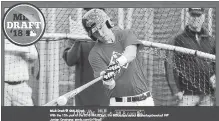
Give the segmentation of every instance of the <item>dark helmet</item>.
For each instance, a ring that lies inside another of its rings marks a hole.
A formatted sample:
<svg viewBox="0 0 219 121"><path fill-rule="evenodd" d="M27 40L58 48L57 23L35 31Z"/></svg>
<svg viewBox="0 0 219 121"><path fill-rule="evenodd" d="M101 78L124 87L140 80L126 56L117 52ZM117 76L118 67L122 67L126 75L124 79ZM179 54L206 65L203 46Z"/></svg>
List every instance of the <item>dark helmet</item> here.
<svg viewBox="0 0 219 121"><path fill-rule="evenodd" d="M82 8L86 11L88 11L92 9L99 9L105 11L105 8Z"/></svg>

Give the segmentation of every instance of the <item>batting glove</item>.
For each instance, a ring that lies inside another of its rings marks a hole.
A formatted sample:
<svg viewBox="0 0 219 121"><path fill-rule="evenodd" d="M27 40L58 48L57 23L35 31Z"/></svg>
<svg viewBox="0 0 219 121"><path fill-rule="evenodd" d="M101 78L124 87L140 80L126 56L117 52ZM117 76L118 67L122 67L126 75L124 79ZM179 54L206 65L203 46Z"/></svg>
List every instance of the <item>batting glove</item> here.
<svg viewBox="0 0 219 121"><path fill-rule="evenodd" d="M114 73L118 73L121 67L118 61L114 61L116 62L113 62L108 66L107 71L113 71Z"/></svg>
<svg viewBox="0 0 219 121"><path fill-rule="evenodd" d="M121 67L119 63L116 61L112 63L108 66L108 67L106 71L106 72L103 77L103 81L108 81L115 78L116 74L117 74Z"/></svg>
<svg viewBox="0 0 219 121"><path fill-rule="evenodd" d="M111 71L107 70L103 76L103 81L110 81L110 80L115 78L116 73L113 71Z"/></svg>

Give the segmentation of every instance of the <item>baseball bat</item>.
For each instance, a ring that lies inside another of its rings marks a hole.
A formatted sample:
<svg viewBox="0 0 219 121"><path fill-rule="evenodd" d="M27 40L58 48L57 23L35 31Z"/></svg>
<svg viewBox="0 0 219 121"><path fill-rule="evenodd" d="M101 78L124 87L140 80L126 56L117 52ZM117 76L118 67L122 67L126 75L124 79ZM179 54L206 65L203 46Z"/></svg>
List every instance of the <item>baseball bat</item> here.
<svg viewBox="0 0 219 121"><path fill-rule="evenodd" d="M101 76L83 85L82 86L75 89L63 95L62 96L66 98L68 99L66 100L68 100L73 97L75 96L87 88L99 81L103 79L103 76ZM44 106L58 106L58 103L57 102L58 98L55 99L43 105Z"/></svg>

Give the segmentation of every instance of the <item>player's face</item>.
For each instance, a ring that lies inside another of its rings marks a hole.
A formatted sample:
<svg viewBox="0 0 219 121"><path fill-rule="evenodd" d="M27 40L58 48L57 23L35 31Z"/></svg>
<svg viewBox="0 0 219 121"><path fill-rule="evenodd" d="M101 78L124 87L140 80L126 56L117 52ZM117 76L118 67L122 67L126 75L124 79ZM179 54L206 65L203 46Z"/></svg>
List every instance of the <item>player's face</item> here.
<svg viewBox="0 0 219 121"><path fill-rule="evenodd" d="M190 14L189 23L190 27L194 30L198 32L200 31L203 24L205 20L205 15L203 14L199 16L191 16Z"/></svg>
<svg viewBox="0 0 219 121"><path fill-rule="evenodd" d="M102 24L102 26L97 29L98 30L94 32L93 35L95 37L102 42L107 43L109 41L111 41L110 32L111 31L107 26L106 24Z"/></svg>

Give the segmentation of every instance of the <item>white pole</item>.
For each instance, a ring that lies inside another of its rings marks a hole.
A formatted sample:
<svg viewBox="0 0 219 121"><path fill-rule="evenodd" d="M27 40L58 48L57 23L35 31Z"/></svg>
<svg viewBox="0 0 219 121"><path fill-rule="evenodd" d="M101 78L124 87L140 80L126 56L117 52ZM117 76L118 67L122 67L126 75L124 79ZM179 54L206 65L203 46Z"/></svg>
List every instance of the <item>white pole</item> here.
<svg viewBox="0 0 219 121"><path fill-rule="evenodd" d="M53 82L54 80L53 90L54 96L51 98L53 99L59 96L59 59L60 61L59 55L60 51L59 53L59 45L60 41L55 41L55 44L53 50L54 50L53 53L54 51L53 55L54 53L54 58L50 58L54 60L54 65L53 67L54 71L53 75L54 74L53 76L54 78Z"/></svg>
<svg viewBox="0 0 219 121"><path fill-rule="evenodd" d="M146 41L142 41L142 43L144 46L157 48L167 50L178 52L188 54L197 56L203 58L212 59L210 60L214 61L216 60L216 56L213 54L206 53L201 51L190 49L182 47L175 46L171 45L165 44L154 42Z"/></svg>
<svg viewBox="0 0 219 121"><path fill-rule="evenodd" d="M185 17L185 26L188 25L188 21L189 17L188 8L186 8L185 11L186 12Z"/></svg>
<svg viewBox="0 0 219 121"><path fill-rule="evenodd" d="M45 56L46 54L46 42L44 41L40 41L39 44L39 51L40 59L39 57L40 65L39 64L40 68L39 75L40 73L39 82L39 91L38 104L40 105L45 104L46 100L46 91L47 87L46 86L46 65L45 67L46 63L47 65Z"/></svg>
<svg viewBox="0 0 219 121"><path fill-rule="evenodd" d="M138 40L143 42L147 41L147 42L143 44L147 46L145 47L153 47L162 49L166 50L170 50L178 52L181 52L186 54L190 54L194 55L196 53L197 56L206 58L215 60L215 56L214 58L211 53L210 55L208 54L203 54L202 52L194 50L195 51L191 51L191 49L189 50L185 48L174 46L169 45L155 42L151 42L153 41L153 35L150 35L150 38L148 34L148 37L145 37L149 39L147 40ZM67 36L67 38L69 38L76 39L74 38L81 39L85 39L88 37L84 36L80 36L82 37L76 36ZM151 30L152 33L153 28L150 28ZM61 36L60 38L62 38ZM55 37L55 34L54 35ZM179 48L181 49L178 49Z"/></svg>
<svg viewBox="0 0 219 121"><path fill-rule="evenodd" d="M181 29L184 30L185 26L185 8L182 8L181 13Z"/></svg>
<svg viewBox="0 0 219 121"><path fill-rule="evenodd" d="M82 19L82 10L84 9L80 8L77 8L77 22L81 21Z"/></svg>
<svg viewBox="0 0 219 121"><path fill-rule="evenodd" d="M212 8L209 8L208 13L208 27L209 35L212 36Z"/></svg>
<svg viewBox="0 0 219 121"><path fill-rule="evenodd" d="M39 67L40 65L39 69L40 67L39 75L40 73L39 82L39 86L38 101L38 105L41 105L46 103L46 88L47 90L46 85L46 63L47 65L45 56L47 51L46 50L46 44L45 40L44 42L39 41L39 58L40 56L39 60L40 64ZM45 14L47 9L43 8L42 10L43 14L44 12Z"/></svg>
<svg viewBox="0 0 219 121"><path fill-rule="evenodd" d="M135 9L131 8L128 8L127 19L126 18L127 24L127 25L126 29L130 29L132 26L132 18L133 10Z"/></svg>
<svg viewBox="0 0 219 121"><path fill-rule="evenodd" d="M122 29L124 29L124 12L123 8L118 8L118 26Z"/></svg>
<svg viewBox="0 0 219 121"><path fill-rule="evenodd" d="M57 42L53 41L49 41L48 44L48 57L47 64L48 68L47 73L48 71L48 101L52 100L53 99L58 97L59 95L59 82L58 84L59 78L59 56L58 58L59 52L59 45L57 40ZM56 29L56 8L49 8L48 23L48 32L51 33L55 33Z"/></svg>
<svg viewBox="0 0 219 121"><path fill-rule="evenodd" d="M91 42L92 42L88 36L88 35L83 34L85 35L83 35L67 33L68 34L64 33L44 33L44 34L41 41L49 40L53 41L52 40L64 39L68 38L69 39L78 39L82 41L87 41L82 39L86 39Z"/></svg>

